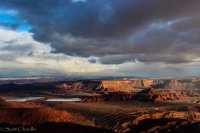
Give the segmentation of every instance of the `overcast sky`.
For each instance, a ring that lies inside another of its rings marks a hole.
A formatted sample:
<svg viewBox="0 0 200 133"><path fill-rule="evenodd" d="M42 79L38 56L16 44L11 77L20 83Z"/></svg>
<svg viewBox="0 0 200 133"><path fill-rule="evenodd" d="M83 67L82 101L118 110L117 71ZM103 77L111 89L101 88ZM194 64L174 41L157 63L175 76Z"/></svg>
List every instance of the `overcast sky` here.
<svg viewBox="0 0 200 133"><path fill-rule="evenodd" d="M89 77L94 76L98 77L105 76L126 76L149 77L184 76L200 76L200 0L0 0L0 77L16 77L39 76L64 76L68 77L79 76Z"/></svg>

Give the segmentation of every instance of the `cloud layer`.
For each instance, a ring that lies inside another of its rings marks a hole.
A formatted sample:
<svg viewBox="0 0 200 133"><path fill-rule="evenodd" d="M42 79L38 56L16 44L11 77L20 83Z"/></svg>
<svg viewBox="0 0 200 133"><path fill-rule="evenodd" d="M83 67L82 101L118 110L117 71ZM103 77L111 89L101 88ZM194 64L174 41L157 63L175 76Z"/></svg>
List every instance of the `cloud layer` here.
<svg viewBox="0 0 200 133"><path fill-rule="evenodd" d="M94 73L99 73L98 76L103 76L103 73L107 74L107 71L113 72L117 67L112 65L108 66L100 64L92 64L88 62L88 58L84 58L78 57L68 56L64 54L57 54L51 53L52 49L48 44L41 43L36 41L32 38L32 34L28 32L20 32L4 29L0 29L0 37L1 35L0 44L0 77L15 77L38 76L51 76L55 77L60 76L70 77L87 76L94 76Z"/></svg>
<svg viewBox="0 0 200 133"><path fill-rule="evenodd" d="M199 34L200 36L200 17L199 13L200 5L200 0L122 0L85 0L78 1L64 0L50 1L52 0L34 1L21 0L9 1L0 0L2 7L8 7L18 11L20 17L27 21L31 25L34 36L35 39L41 42L50 43L53 48L55 53L63 53L74 56L87 57L94 56L99 57L100 62L107 64L120 64L124 62L137 60L143 62L183 63L196 61L199 57L200 44Z"/></svg>
<svg viewBox="0 0 200 133"><path fill-rule="evenodd" d="M70 74L74 75L83 73L86 75L101 75L105 73L109 75L127 75L132 74L136 76L145 75L156 75L160 76L177 75L194 75L200 72L197 72L200 60L200 13L200 0L41 0L14 0L0 0L0 15L10 14L12 18L7 18L0 22L0 68L7 71L0 71L0 76L4 73L9 72L18 74L24 70L29 75L37 75L42 74L46 75L63 74ZM20 29L28 29L28 32L21 32Z"/></svg>
<svg viewBox="0 0 200 133"><path fill-rule="evenodd" d="M70 78L77 77L82 77L97 78L105 76L129 76L148 77L171 76L189 76L199 75L200 73L199 69L200 63L198 62L178 64L151 63L141 62L136 61L134 62L128 62L121 64L119 63L124 60L121 56L117 56L112 59L109 59L112 57L107 57L100 60L105 64L100 63L97 57L84 58L82 57L69 56L64 54L52 53L52 48L47 44L41 43L33 39L32 33L28 32L21 32L4 29L0 29L0 37L1 35L0 44L0 77L14 77L45 76L58 77L62 76ZM128 56L124 55L129 61L133 58ZM109 62L111 60L118 65L114 65Z"/></svg>

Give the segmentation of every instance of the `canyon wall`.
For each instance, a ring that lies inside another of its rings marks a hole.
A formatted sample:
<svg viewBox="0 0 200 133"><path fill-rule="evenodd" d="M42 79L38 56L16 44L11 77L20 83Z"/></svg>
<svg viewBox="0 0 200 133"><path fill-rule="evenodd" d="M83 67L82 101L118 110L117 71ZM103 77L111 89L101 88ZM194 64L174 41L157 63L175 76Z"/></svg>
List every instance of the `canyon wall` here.
<svg viewBox="0 0 200 133"><path fill-rule="evenodd" d="M176 90L187 90L191 91L200 89L200 80L194 79L196 80L174 79L132 79L130 80L105 80L101 81L101 88L105 91L112 92L119 91L130 92L135 91L139 91L142 89L150 88L159 89Z"/></svg>
<svg viewBox="0 0 200 133"><path fill-rule="evenodd" d="M144 89L148 89L149 88L166 90L175 91L180 91L178 92L186 91L192 94L195 91L199 91L200 89L200 79L154 79L129 79L127 80L101 80L81 81L77 81L73 83L67 84L69 83L65 83L55 86L58 88L64 89L66 91L72 90L81 91L92 93L93 92L100 93L119 92L138 92Z"/></svg>
<svg viewBox="0 0 200 133"><path fill-rule="evenodd" d="M137 78L139 79L113 80L89 80L69 81L57 82L53 83L33 84L6 84L0 85L0 94L5 94L5 92L11 94L15 93L20 95L20 96L24 95L33 94L32 93L40 95L45 94L49 94L70 95L75 94L79 95L80 93L85 94L85 93L90 94L96 93L97 94L102 94L113 92L139 92L144 89L150 89L148 88L174 91L182 92L186 92L186 93L191 95L195 95L200 93L200 78L182 79L174 79L176 78L170 79L141 79Z"/></svg>

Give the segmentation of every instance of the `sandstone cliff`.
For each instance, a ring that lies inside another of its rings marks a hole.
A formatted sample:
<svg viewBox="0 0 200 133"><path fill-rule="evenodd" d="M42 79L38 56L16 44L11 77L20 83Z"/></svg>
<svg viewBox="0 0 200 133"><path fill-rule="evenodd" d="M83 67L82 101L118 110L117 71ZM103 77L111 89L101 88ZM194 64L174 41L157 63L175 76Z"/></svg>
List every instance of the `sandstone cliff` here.
<svg viewBox="0 0 200 133"><path fill-rule="evenodd" d="M34 93L36 95L50 94L53 95L73 95L86 94L84 93L91 94L107 94L113 92L125 92L129 93L138 92L142 90L151 88L154 89L167 90L171 90L179 92L183 92L190 96L198 96L195 94L200 94L200 79L197 78L193 79L179 79L173 78L175 79L137 79L115 80L89 80L69 81L61 82L45 84L46 83L40 84L8 84L0 85L0 94L3 95L6 93L8 95L16 94L19 96L28 96Z"/></svg>
<svg viewBox="0 0 200 133"><path fill-rule="evenodd" d="M180 92L184 91L189 93L190 94L191 94L196 91L200 90L200 80L196 79L187 80L183 79L132 79L128 80L105 80L97 81L99 80L89 81L79 81L75 82L72 84L65 83L60 85L57 85L57 88L63 88L65 91L70 90L82 91L89 92L103 93L110 92L121 92L119 91L126 92L137 92L143 90L141 89L146 89L151 88L156 89L175 90Z"/></svg>

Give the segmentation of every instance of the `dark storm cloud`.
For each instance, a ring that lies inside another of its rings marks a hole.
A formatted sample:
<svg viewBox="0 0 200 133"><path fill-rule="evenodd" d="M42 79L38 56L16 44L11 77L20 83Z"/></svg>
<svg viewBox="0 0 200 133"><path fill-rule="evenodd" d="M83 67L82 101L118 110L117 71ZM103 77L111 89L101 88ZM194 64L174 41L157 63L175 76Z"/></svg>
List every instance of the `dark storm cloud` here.
<svg viewBox="0 0 200 133"><path fill-rule="evenodd" d="M38 41L50 43L55 50L54 52L61 52L70 55L82 56L84 57L95 56L99 57L100 62L107 64L119 64L128 61L156 62L175 63L181 63L192 62L200 56L199 52L200 48L200 41L199 37L200 33L200 17L199 13L200 5L200 0L90 0L79 2L73 2L70 0L56 0L58 1L47 0L37 1L17 0L13 1L9 0L0 0L1 6L17 10L19 12L18 16L24 19L31 25L34 36Z"/></svg>
<svg viewBox="0 0 200 133"><path fill-rule="evenodd" d="M88 60L90 63L96 63L98 61L96 59L92 58Z"/></svg>

